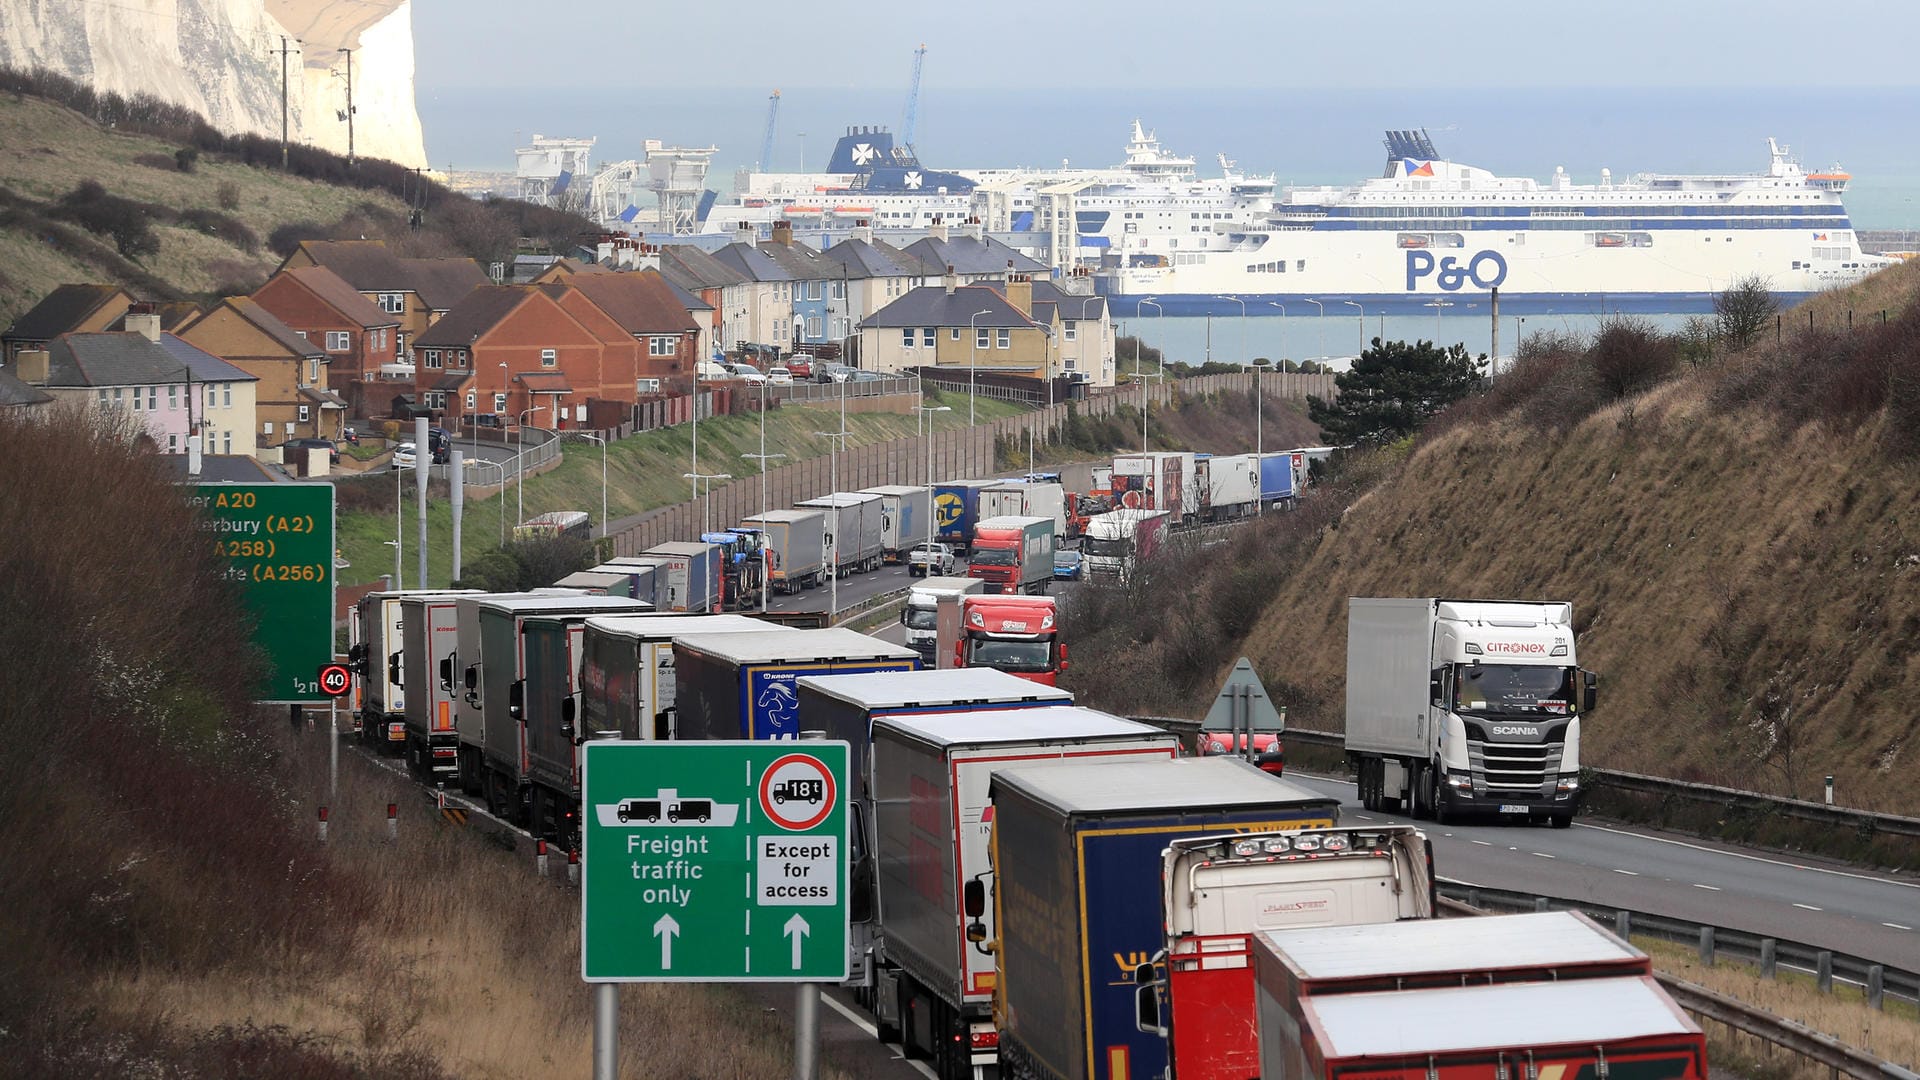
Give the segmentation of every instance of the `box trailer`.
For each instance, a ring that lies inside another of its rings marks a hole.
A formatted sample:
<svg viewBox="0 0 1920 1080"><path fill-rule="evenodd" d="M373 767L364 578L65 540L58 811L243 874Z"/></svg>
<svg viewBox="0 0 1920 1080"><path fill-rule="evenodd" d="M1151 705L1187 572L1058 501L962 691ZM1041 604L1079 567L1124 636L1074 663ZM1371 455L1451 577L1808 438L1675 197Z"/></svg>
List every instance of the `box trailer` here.
<svg viewBox="0 0 1920 1080"><path fill-rule="evenodd" d="M801 630L775 628L759 633L684 636L675 641L678 737L685 739L798 739L800 731L796 682L801 676L918 669L918 656L912 650L842 628Z"/></svg>
<svg viewBox="0 0 1920 1080"><path fill-rule="evenodd" d="M724 570L722 549L710 543L693 541L659 543L642 554L662 560L656 574L656 607L663 611L692 612L715 612L721 609Z"/></svg>
<svg viewBox="0 0 1920 1080"><path fill-rule="evenodd" d="M406 761L412 774L428 782L456 783L458 739L455 710L457 693L451 660L458 648L456 602L462 595L478 595L477 589L403 596L400 601L401 654L389 662L405 688Z"/></svg>
<svg viewBox="0 0 1920 1080"><path fill-rule="evenodd" d="M984 517L976 523L968 576L987 581L988 593L1045 593L1052 584L1057 536L1053 517Z"/></svg>
<svg viewBox="0 0 1920 1080"><path fill-rule="evenodd" d="M1206 521L1229 521L1251 515L1255 512L1259 499L1260 481L1257 456L1251 454L1206 456L1204 461L1196 460L1202 504L1199 515Z"/></svg>
<svg viewBox="0 0 1920 1080"><path fill-rule="evenodd" d="M950 544L958 551L966 551L970 546L973 528L978 519L979 493L987 488L998 486L1006 482L998 479L985 479L948 482L935 485L933 491L933 505L938 531L936 540Z"/></svg>
<svg viewBox="0 0 1920 1080"><path fill-rule="evenodd" d="M368 593L358 602L349 617L349 663L361 683L359 728L363 741L387 753L399 753L406 744L406 710L403 672L397 664L403 649L402 600L409 596L438 595L452 590L393 590Z"/></svg>
<svg viewBox="0 0 1920 1080"><path fill-rule="evenodd" d="M903 562L906 552L933 539L932 491L929 487L909 485L882 485L863 489L859 493L877 495L881 498L882 548L884 561L891 563Z"/></svg>
<svg viewBox="0 0 1920 1080"><path fill-rule="evenodd" d="M833 493L826 496L796 502L795 508L821 510L827 517L827 558L841 576L875 570L881 565L883 524L881 496L855 493Z"/></svg>
<svg viewBox="0 0 1920 1080"><path fill-rule="evenodd" d="M826 571L826 544L827 516L819 510L794 510L771 511L742 519L742 527L759 530L765 534L771 554L770 585L777 590L789 594L818 586Z"/></svg>
<svg viewBox="0 0 1920 1080"><path fill-rule="evenodd" d="M675 738L673 719L677 694L672 643L676 637L692 634L763 632L772 624L744 615L693 615L601 616L587 618L584 631L580 705L585 732L618 732L617 738L633 741Z"/></svg>
<svg viewBox="0 0 1920 1080"><path fill-rule="evenodd" d="M1060 483L1035 481L999 485L981 490L979 497L978 519L1012 516L1052 518L1055 522L1055 536L1065 536L1067 525L1065 489Z"/></svg>

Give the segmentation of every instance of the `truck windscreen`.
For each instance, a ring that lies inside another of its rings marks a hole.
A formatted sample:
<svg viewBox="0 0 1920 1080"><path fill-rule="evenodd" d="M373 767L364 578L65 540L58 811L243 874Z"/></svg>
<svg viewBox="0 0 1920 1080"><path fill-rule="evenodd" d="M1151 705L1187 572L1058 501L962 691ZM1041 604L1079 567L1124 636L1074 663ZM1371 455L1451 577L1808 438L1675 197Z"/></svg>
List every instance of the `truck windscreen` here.
<svg viewBox="0 0 1920 1080"><path fill-rule="evenodd" d="M1575 669L1567 667L1491 664L1462 664L1456 666L1454 711L1465 713L1501 714L1571 714L1576 691Z"/></svg>
<svg viewBox="0 0 1920 1080"><path fill-rule="evenodd" d="M969 641L967 667L989 667L1010 672L1043 672L1052 669L1052 643L1048 641L1022 641L973 638Z"/></svg>
<svg viewBox="0 0 1920 1080"><path fill-rule="evenodd" d="M973 565L998 566L1015 566L1015 551L1010 548L976 548L971 557L970 561Z"/></svg>
<svg viewBox="0 0 1920 1080"><path fill-rule="evenodd" d="M1084 543L1084 554L1092 556L1110 558L1125 558L1131 554L1131 541L1123 538L1109 539L1093 538L1089 537Z"/></svg>
<svg viewBox="0 0 1920 1080"><path fill-rule="evenodd" d="M937 629L937 609L930 607L917 607L909 606L906 610L905 626L910 629L930 630Z"/></svg>

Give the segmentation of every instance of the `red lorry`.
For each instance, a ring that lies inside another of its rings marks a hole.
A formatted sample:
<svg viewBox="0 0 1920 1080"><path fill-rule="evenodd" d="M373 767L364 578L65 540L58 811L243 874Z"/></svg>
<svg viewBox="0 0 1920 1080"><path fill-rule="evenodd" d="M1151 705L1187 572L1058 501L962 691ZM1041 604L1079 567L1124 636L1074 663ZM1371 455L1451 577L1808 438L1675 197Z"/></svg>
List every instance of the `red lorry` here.
<svg viewBox="0 0 1920 1080"><path fill-rule="evenodd" d="M1049 596L1028 596L1001 594L971 594L960 597L961 635L955 640L955 667L992 667L1048 686L1057 685L1058 676L1067 666L1067 649L1061 638L1056 599Z"/></svg>

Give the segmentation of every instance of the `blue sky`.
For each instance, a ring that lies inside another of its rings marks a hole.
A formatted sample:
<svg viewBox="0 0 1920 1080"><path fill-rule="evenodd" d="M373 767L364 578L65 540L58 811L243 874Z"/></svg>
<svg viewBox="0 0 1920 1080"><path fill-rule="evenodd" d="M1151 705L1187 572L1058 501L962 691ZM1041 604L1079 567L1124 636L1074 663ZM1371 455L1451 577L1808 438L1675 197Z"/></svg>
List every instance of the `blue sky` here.
<svg viewBox="0 0 1920 1080"><path fill-rule="evenodd" d="M423 92L474 86L627 87L719 86L905 88L915 45L929 45L925 79L928 89L1018 85L1036 88L1128 86L1247 89L1593 86L1920 86L1920 67L1899 55L1920 40L1920 5L1906 0L1607 0L1597 4L1560 0L1319 0L1313 2L1117 0L1051 4L980 0L941 3L735 0L696 4L675 0L569 0L531 5L522 0L413 0L419 86ZM1903 43L1876 56L1874 41Z"/></svg>

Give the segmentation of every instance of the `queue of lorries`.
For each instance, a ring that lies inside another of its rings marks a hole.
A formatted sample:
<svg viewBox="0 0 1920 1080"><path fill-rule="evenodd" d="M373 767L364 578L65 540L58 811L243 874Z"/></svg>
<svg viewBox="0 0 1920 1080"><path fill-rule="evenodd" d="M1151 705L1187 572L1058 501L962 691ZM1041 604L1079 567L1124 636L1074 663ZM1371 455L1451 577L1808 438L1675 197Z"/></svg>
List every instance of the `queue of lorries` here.
<svg viewBox="0 0 1920 1080"><path fill-rule="evenodd" d="M1052 598L982 593L983 578L929 580L956 592L935 605L935 637L976 621L995 630L926 653L843 629L796 629L740 614L672 611L645 599L561 587L524 593L412 591L368 595L350 623L362 729L381 739L397 725L422 780L483 796L493 813L571 848L578 847L582 744L589 740L792 739L814 732L850 745L852 991L881 1034L949 1080L1395 1078L1603 1075L1619 1067L1667 1080L1706 1080L1702 1034L1649 977L1648 957L1579 915L1561 913L1437 921L1431 846L1415 826L1340 823L1336 800L1227 756L1199 756L1161 727L1083 707L1042 673L977 666L985 645L1029 644L1053 611ZM1357 598L1349 602L1348 746L1367 806L1442 818L1476 811L1562 822L1578 804L1578 716L1594 704L1591 677L1576 667L1569 604ZM624 806L621 812L678 822L698 806ZM1065 665L1056 632L1029 655Z"/></svg>

